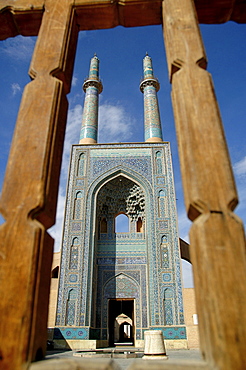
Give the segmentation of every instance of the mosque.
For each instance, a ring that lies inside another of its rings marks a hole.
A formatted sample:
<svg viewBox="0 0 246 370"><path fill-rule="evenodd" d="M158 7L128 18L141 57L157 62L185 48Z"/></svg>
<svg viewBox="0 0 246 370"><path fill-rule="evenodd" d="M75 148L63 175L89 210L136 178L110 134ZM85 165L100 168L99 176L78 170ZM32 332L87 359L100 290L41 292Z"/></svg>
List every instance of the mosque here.
<svg viewBox="0 0 246 370"><path fill-rule="evenodd" d="M96 55L91 59L89 74L83 85L85 96L80 142L72 146L69 174L61 255L59 283L58 282L58 255L54 260L53 267L49 325L56 345L61 347L65 345L75 349L105 347L125 344L143 348L144 330L162 330L168 348L187 348L198 347L198 338L193 289L182 289L181 256L189 260L188 245L178 237L176 204L170 144L163 140L157 95L160 86L158 80L154 76L151 57L146 54L143 63L144 77L139 87L144 97L144 121L145 143L117 143L101 144L97 143L98 120L98 99L103 87L99 77L99 60ZM54 302L57 296L56 315ZM120 221L123 226L119 228Z"/></svg>

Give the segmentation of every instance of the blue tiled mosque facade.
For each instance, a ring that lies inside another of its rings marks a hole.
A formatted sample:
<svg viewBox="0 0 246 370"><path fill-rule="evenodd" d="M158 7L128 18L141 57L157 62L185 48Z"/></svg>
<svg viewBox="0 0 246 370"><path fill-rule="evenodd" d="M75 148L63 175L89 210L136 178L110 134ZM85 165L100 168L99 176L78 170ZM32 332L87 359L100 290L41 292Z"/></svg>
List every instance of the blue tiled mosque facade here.
<svg viewBox="0 0 246 370"><path fill-rule="evenodd" d="M111 345L124 338L116 335L115 323L120 314L125 314L131 323L131 334L129 339L133 345L144 339L144 330L155 329L162 330L165 339L186 339L186 332L184 322L179 242L177 226L177 217L170 145L161 138L159 142L110 144L84 143L72 147L64 225L56 322L56 333L58 338L82 340L97 340L105 345ZM119 214L127 215L129 227L126 232L116 232L115 221Z"/></svg>

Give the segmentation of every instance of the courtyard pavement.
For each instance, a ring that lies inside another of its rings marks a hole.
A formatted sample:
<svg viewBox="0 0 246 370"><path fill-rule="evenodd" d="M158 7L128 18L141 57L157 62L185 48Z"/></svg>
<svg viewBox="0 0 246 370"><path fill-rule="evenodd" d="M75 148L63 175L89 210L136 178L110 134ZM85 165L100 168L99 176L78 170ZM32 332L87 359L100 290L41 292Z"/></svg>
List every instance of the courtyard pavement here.
<svg viewBox="0 0 246 370"><path fill-rule="evenodd" d="M196 361L201 361L202 359L200 352L198 349L192 349L188 350L169 350L167 351L167 355L169 360L175 360L183 361L183 360L187 361L188 360L198 362ZM68 351L62 350L54 350L50 351L47 351L46 357L44 358L48 359L57 358L55 359L60 359L73 356L76 352L77 351L66 350ZM125 370L134 362L138 362L145 361L141 358L113 358L113 360L117 363L120 368L120 369Z"/></svg>

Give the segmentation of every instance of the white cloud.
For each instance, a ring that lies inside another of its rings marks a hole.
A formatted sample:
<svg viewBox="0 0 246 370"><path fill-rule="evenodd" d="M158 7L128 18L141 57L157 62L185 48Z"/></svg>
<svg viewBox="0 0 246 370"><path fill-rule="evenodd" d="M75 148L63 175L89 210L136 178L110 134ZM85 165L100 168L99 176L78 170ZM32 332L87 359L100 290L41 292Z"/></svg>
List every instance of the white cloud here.
<svg viewBox="0 0 246 370"><path fill-rule="evenodd" d="M114 105L105 103L99 107L99 142L102 143L109 142L107 143L118 142L123 142L130 139L132 135L132 128L135 123L135 119L129 116L126 112L124 107L120 105Z"/></svg>
<svg viewBox="0 0 246 370"><path fill-rule="evenodd" d="M65 188L61 187L59 189L58 201L57 208L56 221L55 225L51 228L49 230L50 235L54 238L55 242L54 248L54 252L56 252L60 250L62 237L63 225L64 214L65 204Z"/></svg>
<svg viewBox="0 0 246 370"><path fill-rule="evenodd" d="M70 155L72 144L77 144L79 141L79 136L81 124L82 110L82 106L77 104L74 108L69 110L68 113L67 125L65 137L63 156L62 163L58 200L56 219L56 223L53 227L49 229L51 236L55 239L55 243L54 250L59 252L61 245L62 233L63 227L63 223L65 204L66 192L66 188L68 173Z"/></svg>
<svg viewBox="0 0 246 370"><path fill-rule="evenodd" d="M73 87L77 85L78 79L77 77L73 76L72 79L72 85Z"/></svg>
<svg viewBox="0 0 246 370"><path fill-rule="evenodd" d="M242 176L246 175L246 155L244 158L237 162L233 165L234 172L236 176Z"/></svg>
<svg viewBox="0 0 246 370"><path fill-rule="evenodd" d="M78 144L79 142L81 124L82 116L82 106L78 104L73 109L69 109L68 114L67 125L65 137L64 148L62 166L62 171L61 175L67 179L67 175L69 163L71 148L72 144Z"/></svg>
<svg viewBox="0 0 246 370"><path fill-rule="evenodd" d="M84 95L82 95L82 93L76 93L78 94L74 94L70 97L69 98L69 104L72 106L79 105L81 105L79 104L84 102ZM82 88L81 91L82 92ZM81 118L82 120L82 117Z"/></svg>
<svg viewBox="0 0 246 370"><path fill-rule="evenodd" d="M239 161L234 164L233 167L235 178L237 188L239 203L234 212L241 218L244 223L244 227L246 230L246 156Z"/></svg>
<svg viewBox="0 0 246 370"><path fill-rule="evenodd" d="M246 166L246 156L236 163L233 166L234 173L237 186L238 196L239 200L239 204L235 210L238 215L243 219L245 224L246 216Z"/></svg>
<svg viewBox="0 0 246 370"><path fill-rule="evenodd" d="M1 53L6 55L12 59L22 61L29 61L31 58L34 49L35 43L35 38L32 37L28 37L18 36L14 38L10 38L6 40L2 41L0 51Z"/></svg>
<svg viewBox="0 0 246 370"><path fill-rule="evenodd" d="M11 86L12 90L12 94L14 97L17 93L18 92L22 91L21 90L21 88L19 84L17 83L13 83Z"/></svg>
<svg viewBox="0 0 246 370"><path fill-rule="evenodd" d="M86 37L88 38L90 34L90 31L89 33L86 31L80 31L79 34L79 40L80 40Z"/></svg>
<svg viewBox="0 0 246 370"><path fill-rule="evenodd" d="M178 212L178 222L179 236L184 240L189 243L189 231L192 223L191 222L188 218L185 210L182 210Z"/></svg>

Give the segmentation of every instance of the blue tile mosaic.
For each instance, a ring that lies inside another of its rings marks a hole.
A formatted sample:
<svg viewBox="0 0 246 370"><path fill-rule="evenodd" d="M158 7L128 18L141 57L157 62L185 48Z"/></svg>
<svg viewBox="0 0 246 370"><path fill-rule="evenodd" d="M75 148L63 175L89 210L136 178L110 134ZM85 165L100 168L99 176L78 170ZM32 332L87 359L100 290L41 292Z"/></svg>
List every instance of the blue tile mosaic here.
<svg viewBox="0 0 246 370"><path fill-rule="evenodd" d="M71 283L77 282L78 278L78 275L76 274L71 274L69 277L69 282L73 282Z"/></svg>
<svg viewBox="0 0 246 370"><path fill-rule="evenodd" d="M162 276L164 282L170 282L172 279L171 274L169 273L163 273Z"/></svg>
<svg viewBox="0 0 246 370"><path fill-rule="evenodd" d="M164 331L167 338L182 339L185 334L177 325L183 325L183 309L180 264L175 197L170 149L168 143L144 143L140 144L113 144L73 145L66 208L65 224L62 248L61 273L59 287L56 325L61 328L62 335L79 339L108 339L108 299L134 299L136 338L143 339L143 330L155 327ZM127 214L130 220L130 232L123 234L114 232L114 217L121 212ZM107 233L100 233L100 223L103 218L107 221ZM75 287L78 293L75 301L68 300L69 292ZM138 217L142 218L143 232L136 232ZM169 302L165 292L172 288L173 296ZM172 326L166 330L165 323Z"/></svg>
<svg viewBox="0 0 246 370"><path fill-rule="evenodd" d="M166 340L170 340L179 339L177 340L187 339L186 331L186 327L185 326L177 327L173 327L171 326L167 328L159 327L153 327L149 329L154 330L162 330L164 339Z"/></svg>
<svg viewBox="0 0 246 370"><path fill-rule="evenodd" d="M58 327L60 328L55 328L54 337L54 339L66 339L64 340L71 339L89 339L89 328L75 327Z"/></svg>

